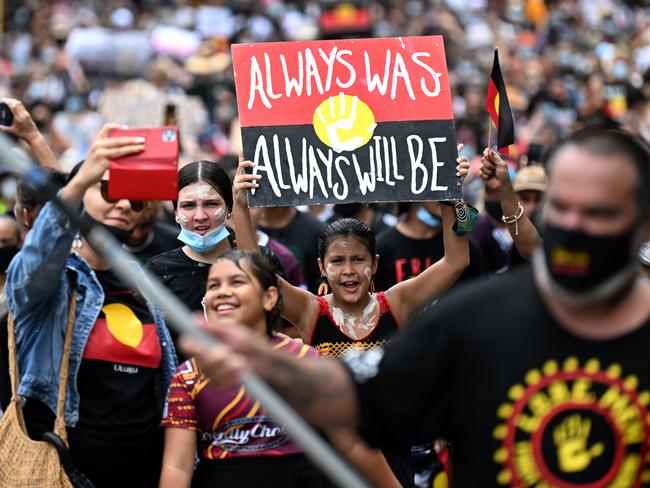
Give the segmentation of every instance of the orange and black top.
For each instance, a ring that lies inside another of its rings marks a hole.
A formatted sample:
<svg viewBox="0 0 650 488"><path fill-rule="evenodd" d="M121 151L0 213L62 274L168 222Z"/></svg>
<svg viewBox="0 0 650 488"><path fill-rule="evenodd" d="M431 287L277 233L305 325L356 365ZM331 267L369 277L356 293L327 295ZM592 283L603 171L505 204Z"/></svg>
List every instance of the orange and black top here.
<svg viewBox="0 0 650 488"><path fill-rule="evenodd" d="M324 297L318 297L319 305L319 314L312 335L310 345L319 351L324 357L339 357L349 349L353 348L361 350L367 350L384 345L399 328L396 320L385 297L383 292L378 292L376 296L380 307L380 312L376 322L366 336L360 339L354 339L344 332L334 319L327 301Z"/></svg>

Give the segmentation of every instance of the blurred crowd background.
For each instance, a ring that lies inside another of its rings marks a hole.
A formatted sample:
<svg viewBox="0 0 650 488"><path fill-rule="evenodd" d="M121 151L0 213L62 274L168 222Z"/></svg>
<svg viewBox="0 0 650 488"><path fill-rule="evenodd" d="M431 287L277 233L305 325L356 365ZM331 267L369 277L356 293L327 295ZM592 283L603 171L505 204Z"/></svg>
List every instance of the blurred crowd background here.
<svg viewBox="0 0 650 488"><path fill-rule="evenodd" d="M459 142L465 143L465 154L474 157L487 143L488 118L484 107L486 88L495 46L499 48L502 68L517 126L517 145L511 156L517 165L542 160L546 148L562 135L579 126L594 123L616 123L628 125L650 139L650 1L598 0L453 0L339 1L241 0L202 2L166 0L116 1L76 1L4 0L3 34L0 55L0 95L22 99L66 169L84 157L91 139L105 120L135 126L177 123L181 129L182 161L223 158L235 165L241 147L237 121L237 108L230 49L232 43L358 37L376 37L442 34L445 40ZM13 191L11 180L0 184L0 195Z"/></svg>

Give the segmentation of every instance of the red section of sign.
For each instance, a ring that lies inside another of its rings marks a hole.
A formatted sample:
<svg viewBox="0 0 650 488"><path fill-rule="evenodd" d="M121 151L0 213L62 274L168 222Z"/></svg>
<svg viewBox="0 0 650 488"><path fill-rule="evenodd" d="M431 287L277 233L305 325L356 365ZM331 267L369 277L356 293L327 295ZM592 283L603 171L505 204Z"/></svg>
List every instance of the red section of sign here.
<svg viewBox="0 0 650 488"><path fill-rule="evenodd" d="M233 45L232 50L240 117L242 127L253 126L300 125L312 123L314 111L327 98L342 93L358 97L372 109L376 122L411 120L430 120L453 119L452 104L442 36L374 39L264 43Z"/></svg>
<svg viewBox="0 0 650 488"><path fill-rule="evenodd" d="M92 359L152 368L158 367L162 358L160 345L155 324L142 324L143 330L142 338L137 346L133 347L123 344L115 338L108 328L104 318L98 318L92 330L83 354L84 359Z"/></svg>

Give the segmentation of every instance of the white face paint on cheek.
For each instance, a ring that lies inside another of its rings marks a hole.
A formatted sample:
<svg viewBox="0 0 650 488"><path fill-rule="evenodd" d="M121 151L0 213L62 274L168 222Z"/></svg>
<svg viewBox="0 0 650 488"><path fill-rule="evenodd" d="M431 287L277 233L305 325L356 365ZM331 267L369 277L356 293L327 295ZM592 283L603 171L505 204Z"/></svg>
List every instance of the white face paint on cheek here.
<svg viewBox="0 0 650 488"><path fill-rule="evenodd" d="M224 223L227 219L227 216L223 208L219 208L215 210L215 214L214 214L216 222L220 225Z"/></svg>
<svg viewBox="0 0 650 488"><path fill-rule="evenodd" d="M181 226L181 227L186 228L189 221L189 218L182 214L177 214L178 222Z"/></svg>
<svg viewBox="0 0 650 488"><path fill-rule="evenodd" d="M372 277L372 272L371 268L367 267L363 270L364 275L367 277L368 281L371 281Z"/></svg>
<svg viewBox="0 0 650 488"><path fill-rule="evenodd" d="M328 263L325 269L326 269L326 274L328 279L330 280L334 280L336 276L336 274L334 270L333 269L333 265L330 263Z"/></svg>

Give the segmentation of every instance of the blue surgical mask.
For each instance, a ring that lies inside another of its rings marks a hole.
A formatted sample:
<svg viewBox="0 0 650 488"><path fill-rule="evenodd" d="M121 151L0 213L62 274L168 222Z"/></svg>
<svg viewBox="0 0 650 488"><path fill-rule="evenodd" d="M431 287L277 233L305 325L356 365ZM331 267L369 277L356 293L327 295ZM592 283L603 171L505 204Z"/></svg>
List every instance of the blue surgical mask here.
<svg viewBox="0 0 650 488"><path fill-rule="evenodd" d="M214 249L216 246L230 235L229 231L223 224L203 235L182 228L177 238L195 252L202 254L206 253Z"/></svg>
<svg viewBox="0 0 650 488"><path fill-rule="evenodd" d="M442 222L440 218L434 216L430 213L424 208L420 207L416 214L417 218L423 223L429 227L433 228L437 228L441 226Z"/></svg>

